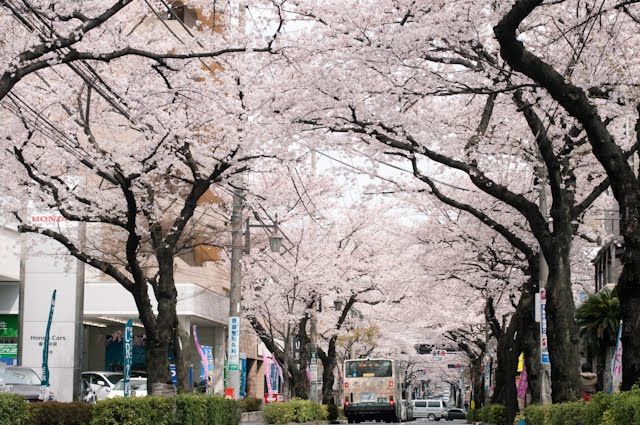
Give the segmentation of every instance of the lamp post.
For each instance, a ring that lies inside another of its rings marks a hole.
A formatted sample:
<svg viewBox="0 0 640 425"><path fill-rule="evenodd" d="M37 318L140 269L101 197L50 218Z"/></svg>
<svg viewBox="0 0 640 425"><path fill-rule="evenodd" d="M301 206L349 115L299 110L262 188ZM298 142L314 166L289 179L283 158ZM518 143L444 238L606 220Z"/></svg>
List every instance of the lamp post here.
<svg viewBox="0 0 640 425"><path fill-rule="evenodd" d="M231 249L230 292L229 319L227 353L227 367L228 385L232 390L231 396L236 399L239 397L240 383L240 328L242 279L241 266L241 258L244 253L250 253L250 227L258 227L272 229L269 238L270 251L278 253L282 245L282 238L278 228L277 217L273 225L262 224L252 225L246 219L246 230L244 234L244 248L242 241L243 235L242 220L243 198L241 189L235 189L233 196L231 227L232 234Z"/></svg>

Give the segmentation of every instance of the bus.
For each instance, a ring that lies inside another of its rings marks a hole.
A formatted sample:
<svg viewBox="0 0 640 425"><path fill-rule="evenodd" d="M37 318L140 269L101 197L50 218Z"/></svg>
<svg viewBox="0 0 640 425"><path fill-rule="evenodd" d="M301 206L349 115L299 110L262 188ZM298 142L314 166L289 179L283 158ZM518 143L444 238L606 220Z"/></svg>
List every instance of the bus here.
<svg viewBox="0 0 640 425"><path fill-rule="evenodd" d="M345 360L344 365L344 413L349 423L357 423L367 420L377 420L389 422L398 422L400 418L402 384L399 378L395 361L391 359L358 359L356 360Z"/></svg>

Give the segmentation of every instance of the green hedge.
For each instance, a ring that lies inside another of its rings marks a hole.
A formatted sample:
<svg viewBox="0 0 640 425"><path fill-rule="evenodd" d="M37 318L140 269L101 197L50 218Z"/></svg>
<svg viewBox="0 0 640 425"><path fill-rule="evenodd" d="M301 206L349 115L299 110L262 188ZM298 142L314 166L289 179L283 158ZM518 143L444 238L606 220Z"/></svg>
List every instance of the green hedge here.
<svg viewBox="0 0 640 425"><path fill-rule="evenodd" d="M0 394L0 424L26 425L30 423L28 405L24 398L20 396L9 394Z"/></svg>
<svg viewBox="0 0 640 425"><path fill-rule="evenodd" d="M630 391L611 395L602 393L594 394L589 402L580 401L549 405L533 405L525 408L517 418L525 420L526 425L640 425L640 390L636 387Z"/></svg>
<svg viewBox="0 0 640 425"><path fill-rule="evenodd" d="M172 425L174 414L174 400L170 398L151 396L146 397L117 398L102 400L97 402L94 407L91 425Z"/></svg>
<svg viewBox="0 0 640 425"><path fill-rule="evenodd" d="M280 425L290 423L301 423L322 420L326 420L328 416L327 407L307 400L297 399L293 399L284 403L271 403L266 405L263 412L264 421L268 424L276 424Z"/></svg>
<svg viewBox="0 0 640 425"><path fill-rule="evenodd" d="M214 424L219 425L235 425L239 423L241 408L238 402L220 397L209 397L198 395L185 395L176 396L176 407L175 418L177 424L184 425Z"/></svg>
<svg viewBox="0 0 640 425"><path fill-rule="evenodd" d="M70 403L54 402L48 402L44 403L33 403L28 406L30 422L31 425L90 425L92 418L92 411L93 405L79 402Z"/></svg>
<svg viewBox="0 0 640 425"><path fill-rule="evenodd" d="M0 425L10 424L15 425L198 425L203 424L226 425L238 425L240 418L240 403L222 398L202 395L179 395L173 398L156 397L122 398L103 400L93 405L82 403L68 403L50 402L29 404L22 397L9 394L0 394Z"/></svg>
<svg viewBox="0 0 640 425"><path fill-rule="evenodd" d="M469 412L467 419L472 422L479 421L489 424L496 425L507 425L506 416L506 411L503 405L497 404L491 404Z"/></svg>

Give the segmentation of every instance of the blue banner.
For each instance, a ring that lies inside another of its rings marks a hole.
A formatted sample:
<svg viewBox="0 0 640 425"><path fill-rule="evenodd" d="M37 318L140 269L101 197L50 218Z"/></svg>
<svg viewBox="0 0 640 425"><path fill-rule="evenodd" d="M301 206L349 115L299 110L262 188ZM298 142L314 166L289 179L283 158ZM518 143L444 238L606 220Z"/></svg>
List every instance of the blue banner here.
<svg viewBox="0 0 640 425"><path fill-rule="evenodd" d="M51 325L54 312L56 296L57 290L54 289L52 295L49 314L46 328L44 341L43 346L43 361L42 359L43 378L41 384L48 387L50 384L50 376L48 364L49 346L49 338Z"/></svg>
<svg viewBox="0 0 640 425"><path fill-rule="evenodd" d="M241 365L240 381L239 396L243 399L246 395L247 373L247 359L245 353L241 353L240 356L240 367Z"/></svg>
<svg viewBox="0 0 640 425"><path fill-rule="evenodd" d="M278 393L279 391L279 377L277 365L276 366L275 362L271 364L270 376L272 392L274 393Z"/></svg>
<svg viewBox="0 0 640 425"><path fill-rule="evenodd" d="M125 325L124 336L124 346L123 355L124 359L123 363L124 397L130 397L130 384L131 368L133 353L133 336L132 321L130 318Z"/></svg>

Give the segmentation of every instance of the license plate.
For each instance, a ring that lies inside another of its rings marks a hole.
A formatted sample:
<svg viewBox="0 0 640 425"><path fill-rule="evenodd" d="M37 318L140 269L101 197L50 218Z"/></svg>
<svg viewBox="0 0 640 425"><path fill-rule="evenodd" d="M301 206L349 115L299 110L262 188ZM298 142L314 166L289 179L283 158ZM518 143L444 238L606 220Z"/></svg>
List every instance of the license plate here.
<svg viewBox="0 0 640 425"><path fill-rule="evenodd" d="M376 401L376 397L374 393L361 393L361 398L360 396L361 402L374 402Z"/></svg>

